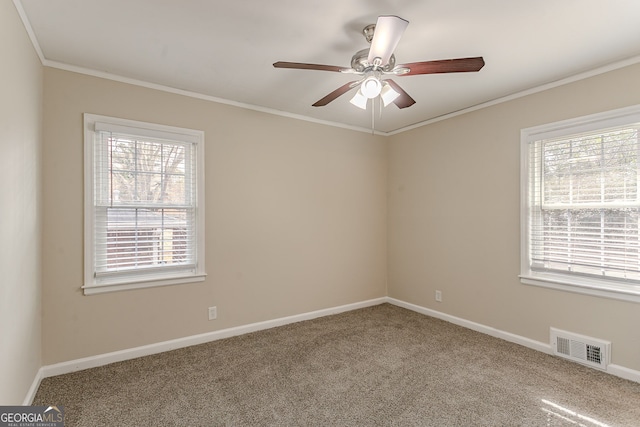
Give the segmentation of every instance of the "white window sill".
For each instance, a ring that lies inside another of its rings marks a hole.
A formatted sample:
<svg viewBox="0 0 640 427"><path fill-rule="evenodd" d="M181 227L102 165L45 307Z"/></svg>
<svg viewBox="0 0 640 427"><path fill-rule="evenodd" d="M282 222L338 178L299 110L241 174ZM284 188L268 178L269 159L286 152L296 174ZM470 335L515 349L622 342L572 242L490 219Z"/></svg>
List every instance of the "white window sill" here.
<svg viewBox="0 0 640 427"><path fill-rule="evenodd" d="M519 275L521 283L569 292L633 302L640 302L640 286L636 286L614 281L600 280L584 277L569 277L561 274L543 273L531 273Z"/></svg>
<svg viewBox="0 0 640 427"><path fill-rule="evenodd" d="M200 282L204 281L206 277L206 274L196 274L194 275L170 277L160 279L156 278L148 280L131 281L125 283L121 282L113 283L99 283L82 286L85 295L91 295L112 292L147 288L173 285Z"/></svg>

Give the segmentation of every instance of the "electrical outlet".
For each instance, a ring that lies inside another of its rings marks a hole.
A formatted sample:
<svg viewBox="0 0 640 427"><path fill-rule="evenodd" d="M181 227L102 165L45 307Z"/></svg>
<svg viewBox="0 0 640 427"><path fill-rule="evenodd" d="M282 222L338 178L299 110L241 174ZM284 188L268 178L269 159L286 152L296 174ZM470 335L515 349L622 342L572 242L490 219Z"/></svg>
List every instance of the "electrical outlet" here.
<svg viewBox="0 0 640 427"><path fill-rule="evenodd" d="M215 306L208 308L208 314L209 320L213 320L217 318L217 307Z"/></svg>
<svg viewBox="0 0 640 427"><path fill-rule="evenodd" d="M442 292L440 290L436 290L435 293L435 300L438 302L442 302Z"/></svg>

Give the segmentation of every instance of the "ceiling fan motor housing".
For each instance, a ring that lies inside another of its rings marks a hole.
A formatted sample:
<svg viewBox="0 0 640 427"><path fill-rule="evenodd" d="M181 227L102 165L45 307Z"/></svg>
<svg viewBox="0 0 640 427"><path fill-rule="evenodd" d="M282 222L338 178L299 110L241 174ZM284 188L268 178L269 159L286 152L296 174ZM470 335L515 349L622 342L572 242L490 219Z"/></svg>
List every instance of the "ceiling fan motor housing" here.
<svg viewBox="0 0 640 427"><path fill-rule="evenodd" d="M358 51L356 54L354 54L351 60L351 65L352 69L359 73L363 73L370 70L374 68L374 64L369 63L368 59L369 53L369 48ZM376 68L388 73L390 71L395 67L395 55L392 54L387 64L381 67L376 67Z"/></svg>

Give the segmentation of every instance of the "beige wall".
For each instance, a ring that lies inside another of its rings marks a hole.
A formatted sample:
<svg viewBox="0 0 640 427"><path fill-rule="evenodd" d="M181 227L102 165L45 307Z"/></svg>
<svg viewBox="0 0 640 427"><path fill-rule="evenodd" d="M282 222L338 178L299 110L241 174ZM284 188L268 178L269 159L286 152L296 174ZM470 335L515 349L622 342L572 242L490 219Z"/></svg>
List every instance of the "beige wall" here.
<svg viewBox="0 0 640 427"><path fill-rule="evenodd" d="M389 296L542 342L548 342L550 326L612 341L612 362L628 368L640 370L640 335L636 332L640 321L639 304L563 292L520 284L518 277L520 257L519 190L519 157L520 129L640 103L640 65L635 65L439 122L394 136L389 143L389 247ZM443 291L443 302L435 303L435 289Z"/></svg>
<svg viewBox="0 0 640 427"><path fill-rule="evenodd" d="M40 234L41 209L40 194L41 116L42 90L42 68L12 1L0 1L0 51L2 55L0 70L0 298L0 405L22 404L41 364L41 337Z"/></svg>
<svg viewBox="0 0 640 427"><path fill-rule="evenodd" d="M44 176L43 263L43 364L50 364L201 333L386 296L386 143L382 137L272 115L45 67L43 172ZM206 267L208 275L206 282L88 296L82 295L83 265L83 152L82 116L85 112L203 130L206 135ZM207 306L218 307L218 320L208 321Z"/></svg>

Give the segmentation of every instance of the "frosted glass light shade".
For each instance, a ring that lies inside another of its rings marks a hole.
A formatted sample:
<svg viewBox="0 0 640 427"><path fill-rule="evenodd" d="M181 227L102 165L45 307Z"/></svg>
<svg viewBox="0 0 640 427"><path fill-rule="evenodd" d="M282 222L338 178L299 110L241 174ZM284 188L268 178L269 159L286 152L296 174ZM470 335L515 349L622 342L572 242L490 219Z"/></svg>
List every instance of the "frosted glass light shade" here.
<svg viewBox="0 0 640 427"><path fill-rule="evenodd" d="M362 90L358 90L354 96L350 101L351 103L361 109L366 110L367 106L368 98L363 95L361 91Z"/></svg>
<svg viewBox="0 0 640 427"><path fill-rule="evenodd" d="M370 76L365 79L361 85L360 90L365 97L370 99L374 98L379 95L382 89L382 85L380 81L376 77Z"/></svg>
<svg viewBox="0 0 640 427"><path fill-rule="evenodd" d="M385 107L390 103L394 101L400 94L393 89L390 85L390 84L385 82L383 85L380 95L383 101L383 103Z"/></svg>

